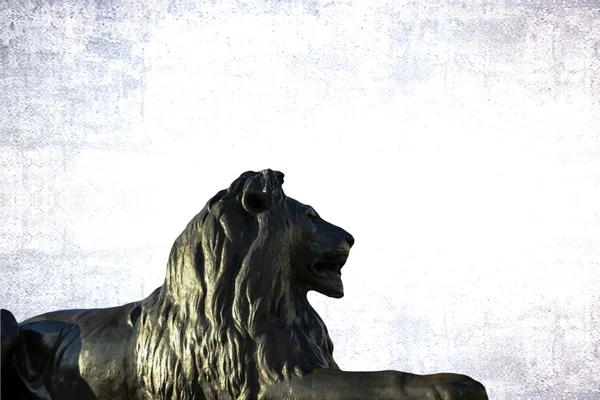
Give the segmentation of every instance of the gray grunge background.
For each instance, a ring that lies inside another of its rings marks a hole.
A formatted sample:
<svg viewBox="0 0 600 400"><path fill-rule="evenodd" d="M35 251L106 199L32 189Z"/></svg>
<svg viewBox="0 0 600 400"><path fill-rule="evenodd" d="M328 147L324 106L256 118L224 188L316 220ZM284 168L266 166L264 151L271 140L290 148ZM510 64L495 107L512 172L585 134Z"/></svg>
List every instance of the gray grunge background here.
<svg viewBox="0 0 600 400"><path fill-rule="evenodd" d="M310 295L332 332L339 364L347 370L395 369L423 373L451 371L469 374L486 385L492 399L600 399L600 4L595 0L279 1L0 1L0 306L12 310L19 320L58 308L113 306L142 298L161 284L171 242L208 199L247 169L274 168L286 173L286 193L315 207L324 217L353 233L357 241L344 272L346 295L341 301Z"/></svg>

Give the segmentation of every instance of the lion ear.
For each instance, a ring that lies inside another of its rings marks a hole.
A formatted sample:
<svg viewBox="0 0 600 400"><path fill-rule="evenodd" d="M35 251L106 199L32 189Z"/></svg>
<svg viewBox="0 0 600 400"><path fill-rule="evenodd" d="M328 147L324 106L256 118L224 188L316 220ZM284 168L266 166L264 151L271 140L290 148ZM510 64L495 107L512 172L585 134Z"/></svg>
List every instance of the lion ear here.
<svg viewBox="0 0 600 400"><path fill-rule="evenodd" d="M283 185L284 181L284 176L285 176L282 172L278 171L274 171L275 176L279 185Z"/></svg>
<svg viewBox="0 0 600 400"><path fill-rule="evenodd" d="M252 215L257 215L267 210L268 208L268 204L267 193L260 191L252 190L248 190L244 192L242 199L242 205L245 210Z"/></svg>

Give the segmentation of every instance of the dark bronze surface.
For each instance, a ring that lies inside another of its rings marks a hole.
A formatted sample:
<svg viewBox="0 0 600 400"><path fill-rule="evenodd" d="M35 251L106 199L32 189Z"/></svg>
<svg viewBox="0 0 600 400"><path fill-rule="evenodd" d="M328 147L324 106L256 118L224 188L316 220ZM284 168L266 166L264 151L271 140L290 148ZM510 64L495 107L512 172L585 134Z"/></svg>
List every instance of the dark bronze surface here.
<svg viewBox="0 0 600 400"><path fill-rule="evenodd" d="M348 232L323 220L313 208L286 196L282 190L283 174L272 170L244 173L226 189L216 194L177 238L170 252L164 284L144 300L114 308L57 311L37 316L18 324L10 312L1 310L2 349L2 399L123 400L178 399L271 399L275 400L326 399L487 399L484 386L468 377L455 374L418 375L393 371L365 372L343 372L333 360L333 346L325 324L307 300L307 292L313 290L334 298L344 296L340 271L355 240Z"/></svg>

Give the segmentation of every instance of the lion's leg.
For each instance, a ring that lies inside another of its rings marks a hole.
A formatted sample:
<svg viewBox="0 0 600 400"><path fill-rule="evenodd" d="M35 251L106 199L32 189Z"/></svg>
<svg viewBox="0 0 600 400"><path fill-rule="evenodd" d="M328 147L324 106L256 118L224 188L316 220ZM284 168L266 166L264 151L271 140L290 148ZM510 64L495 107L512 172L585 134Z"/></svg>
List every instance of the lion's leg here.
<svg viewBox="0 0 600 400"><path fill-rule="evenodd" d="M469 400L488 400L485 390L481 384L463 375L449 374L429 375L425 376L393 371L363 372L348 372L330 369L319 369L301 378L293 378L288 382L282 382L267 389L260 400L268 400L381 400L436 399L450 400L454 399Z"/></svg>
<svg viewBox="0 0 600 400"><path fill-rule="evenodd" d="M0 313L0 334L1 354L0 369L3 369L8 366L10 355L14 348L18 340L19 330L18 324L14 316L10 311L1 308Z"/></svg>
<svg viewBox="0 0 600 400"><path fill-rule="evenodd" d="M14 351L11 363L11 369L14 376L9 384L16 393L21 393L21 397L15 397L15 399L58 400L85 400L98 399L81 376L78 363L80 352L80 345L81 341L79 329L74 325L58 321L37 321L19 325L19 342Z"/></svg>

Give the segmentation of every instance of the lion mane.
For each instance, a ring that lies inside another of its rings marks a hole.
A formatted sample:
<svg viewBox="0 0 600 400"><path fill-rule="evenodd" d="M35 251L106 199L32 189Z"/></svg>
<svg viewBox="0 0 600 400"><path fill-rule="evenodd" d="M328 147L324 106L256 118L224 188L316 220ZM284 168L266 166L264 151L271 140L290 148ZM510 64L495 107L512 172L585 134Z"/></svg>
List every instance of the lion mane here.
<svg viewBox="0 0 600 400"><path fill-rule="evenodd" d="M308 302L305 292L295 291L292 282L291 262L296 244L290 231L293 225L286 208L286 198L282 190L283 174L268 169L259 173L250 171L243 174L226 189L217 193L191 221L175 241L170 252L164 284L136 307L138 332L135 350L137 372L147 398L197 399L195 393L204 393L207 398L257 399L262 388L272 383L303 375L318 367L337 368L332 356L333 346L325 324ZM257 190L267 194L268 210L254 216L248 215L242 204L244 192Z"/></svg>

